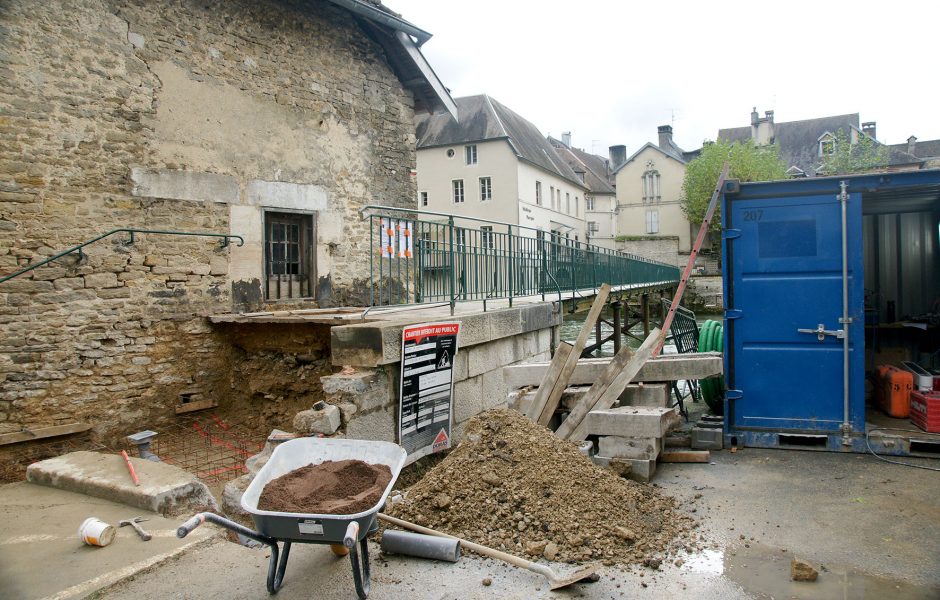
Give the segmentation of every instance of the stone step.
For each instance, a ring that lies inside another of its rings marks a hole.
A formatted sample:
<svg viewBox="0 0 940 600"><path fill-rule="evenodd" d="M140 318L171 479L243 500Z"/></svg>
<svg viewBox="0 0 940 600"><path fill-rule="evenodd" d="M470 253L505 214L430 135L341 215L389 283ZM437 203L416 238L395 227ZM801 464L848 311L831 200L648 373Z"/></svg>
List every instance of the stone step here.
<svg viewBox="0 0 940 600"><path fill-rule="evenodd" d="M661 438L680 422L680 417L677 408L637 407L619 407L608 409L591 411L585 418L586 431L588 435Z"/></svg>
<svg viewBox="0 0 940 600"><path fill-rule="evenodd" d="M218 506L214 497L207 487L188 472L169 464L131 457L131 461L139 478L140 486L135 486L121 455L79 451L48 459L29 465L26 478L29 482L101 498L169 516L189 515L208 510L218 511Z"/></svg>

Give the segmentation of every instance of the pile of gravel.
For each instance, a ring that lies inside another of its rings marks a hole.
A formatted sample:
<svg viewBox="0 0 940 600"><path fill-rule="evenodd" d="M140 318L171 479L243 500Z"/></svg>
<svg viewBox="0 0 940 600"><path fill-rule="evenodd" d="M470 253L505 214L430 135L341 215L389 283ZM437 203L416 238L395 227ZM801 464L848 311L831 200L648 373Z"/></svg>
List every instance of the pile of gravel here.
<svg viewBox="0 0 940 600"><path fill-rule="evenodd" d="M675 499L664 495L659 488L624 479L594 465L573 443L557 439L553 433L513 410L497 409L480 414L469 421L462 443L409 489L404 500L388 506L388 514L511 553L568 562L603 561L608 564L649 562L678 548L692 549L700 545L691 518L677 510Z"/></svg>

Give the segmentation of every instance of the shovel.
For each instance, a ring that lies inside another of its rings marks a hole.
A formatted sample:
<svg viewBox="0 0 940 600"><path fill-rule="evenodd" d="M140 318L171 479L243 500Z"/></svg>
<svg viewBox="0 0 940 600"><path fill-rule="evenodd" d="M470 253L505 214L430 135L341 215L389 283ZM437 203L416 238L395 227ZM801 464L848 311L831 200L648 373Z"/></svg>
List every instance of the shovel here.
<svg viewBox="0 0 940 600"><path fill-rule="evenodd" d="M564 577L555 574L553 570L547 566L535 563L501 551L484 546L415 524L386 515L378 512L378 518L391 524L423 534L436 536L458 540L461 546L478 554L503 561L544 576L548 581L552 590L559 589L584 580L596 581L597 564L588 565Z"/></svg>

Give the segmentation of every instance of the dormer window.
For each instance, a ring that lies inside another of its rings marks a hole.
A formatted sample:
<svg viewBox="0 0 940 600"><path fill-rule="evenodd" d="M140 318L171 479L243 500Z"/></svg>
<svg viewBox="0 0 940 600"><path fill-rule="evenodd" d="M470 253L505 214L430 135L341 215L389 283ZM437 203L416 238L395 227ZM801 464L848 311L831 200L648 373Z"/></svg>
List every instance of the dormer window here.
<svg viewBox="0 0 940 600"><path fill-rule="evenodd" d="M835 152L835 138L830 132L826 132L818 138L819 146L819 156L821 157L831 155Z"/></svg>

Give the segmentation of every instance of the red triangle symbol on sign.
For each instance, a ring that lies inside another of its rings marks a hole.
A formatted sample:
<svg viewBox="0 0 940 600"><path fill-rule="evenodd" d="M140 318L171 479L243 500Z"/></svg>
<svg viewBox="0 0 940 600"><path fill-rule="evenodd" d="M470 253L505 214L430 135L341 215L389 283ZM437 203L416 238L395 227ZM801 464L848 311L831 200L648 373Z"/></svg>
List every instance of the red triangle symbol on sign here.
<svg viewBox="0 0 940 600"><path fill-rule="evenodd" d="M439 444L446 443L448 442L449 438L447 434L443 428L436 437L433 443L435 446Z"/></svg>

